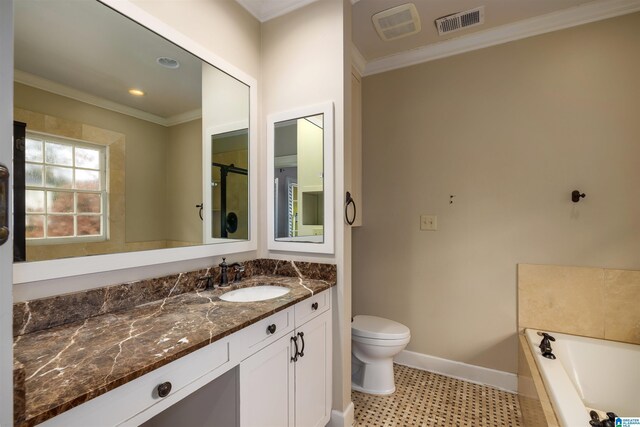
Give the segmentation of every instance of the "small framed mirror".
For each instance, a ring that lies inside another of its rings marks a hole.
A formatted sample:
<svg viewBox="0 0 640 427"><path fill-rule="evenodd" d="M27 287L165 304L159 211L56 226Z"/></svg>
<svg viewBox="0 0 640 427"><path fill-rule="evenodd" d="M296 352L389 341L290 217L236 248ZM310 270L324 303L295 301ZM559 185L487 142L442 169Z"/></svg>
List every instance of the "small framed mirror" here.
<svg viewBox="0 0 640 427"><path fill-rule="evenodd" d="M333 114L333 102L321 104L290 111L273 114L268 116L268 221L268 248L274 250L320 253L334 253L333 184L333 143L334 137Z"/></svg>

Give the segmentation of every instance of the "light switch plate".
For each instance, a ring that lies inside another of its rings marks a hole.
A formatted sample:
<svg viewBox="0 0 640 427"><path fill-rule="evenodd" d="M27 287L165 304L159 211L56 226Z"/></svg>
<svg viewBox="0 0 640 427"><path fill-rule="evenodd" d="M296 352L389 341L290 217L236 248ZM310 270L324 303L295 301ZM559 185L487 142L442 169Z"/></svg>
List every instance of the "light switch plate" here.
<svg viewBox="0 0 640 427"><path fill-rule="evenodd" d="M437 216L435 215L421 215L420 218L420 230L423 231L436 231L437 229Z"/></svg>

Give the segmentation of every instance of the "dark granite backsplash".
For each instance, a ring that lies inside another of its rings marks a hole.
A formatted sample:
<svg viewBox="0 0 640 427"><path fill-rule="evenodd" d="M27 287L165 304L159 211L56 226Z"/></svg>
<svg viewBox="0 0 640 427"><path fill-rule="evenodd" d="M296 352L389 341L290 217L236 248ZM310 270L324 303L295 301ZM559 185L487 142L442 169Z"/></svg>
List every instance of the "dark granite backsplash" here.
<svg viewBox="0 0 640 427"><path fill-rule="evenodd" d="M124 283L105 287L17 303L13 307L13 335L18 336L105 314L128 309L172 296L204 289L206 281L198 280L204 276L212 275L216 284L220 281L220 269L216 266L211 268L144 280ZM306 279L317 279L335 283L337 274L336 265L266 259L258 259L244 262L245 270L243 277L247 278L256 275L276 275L288 277L300 277ZM229 281L234 279L234 269L229 269Z"/></svg>

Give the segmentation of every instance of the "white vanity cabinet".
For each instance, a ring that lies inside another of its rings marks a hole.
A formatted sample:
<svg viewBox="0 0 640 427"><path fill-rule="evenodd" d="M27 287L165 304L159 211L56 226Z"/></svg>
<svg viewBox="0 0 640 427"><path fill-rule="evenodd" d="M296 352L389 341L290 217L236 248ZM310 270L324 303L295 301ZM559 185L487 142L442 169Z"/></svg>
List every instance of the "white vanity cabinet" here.
<svg viewBox="0 0 640 427"><path fill-rule="evenodd" d="M296 332L303 335L305 346L303 355L299 355L297 362L293 363L295 370L295 427L319 427L324 426L329 422L331 406L331 378L332 374L331 367L331 312L327 311L297 329Z"/></svg>
<svg viewBox="0 0 640 427"><path fill-rule="evenodd" d="M331 326L330 291L326 291L295 305L296 328L289 334L243 361L240 365L240 426L245 427L301 427L324 426L329 422L331 406Z"/></svg>
<svg viewBox="0 0 640 427"><path fill-rule="evenodd" d="M290 336L286 336L245 360L240 364L240 382L242 386L240 390L240 426L266 426L294 427L294 421L294 366L290 359L295 350Z"/></svg>

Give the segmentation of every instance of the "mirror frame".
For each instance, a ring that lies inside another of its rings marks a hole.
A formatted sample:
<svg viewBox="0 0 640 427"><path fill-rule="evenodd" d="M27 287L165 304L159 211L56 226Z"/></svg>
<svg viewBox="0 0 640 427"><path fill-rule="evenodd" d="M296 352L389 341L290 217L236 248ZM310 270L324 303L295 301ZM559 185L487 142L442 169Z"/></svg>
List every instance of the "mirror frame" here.
<svg viewBox="0 0 640 427"><path fill-rule="evenodd" d="M68 258L63 259L17 263L13 265L13 285L31 282L69 277L87 274L139 267L257 250L258 226L257 214L258 208L257 186L258 146L258 106L257 102L258 90L256 79L237 68L225 60L128 0L96 0L108 7L163 37L241 82L249 86L249 240L178 248L173 248Z"/></svg>
<svg viewBox="0 0 640 427"><path fill-rule="evenodd" d="M332 101L283 112L270 114L267 118L267 207L268 249L272 250L330 254L334 254L334 128L334 106ZM275 238L275 198L274 184L275 144L275 123L316 115L323 114L323 161L324 223L324 236L323 243L278 241Z"/></svg>

